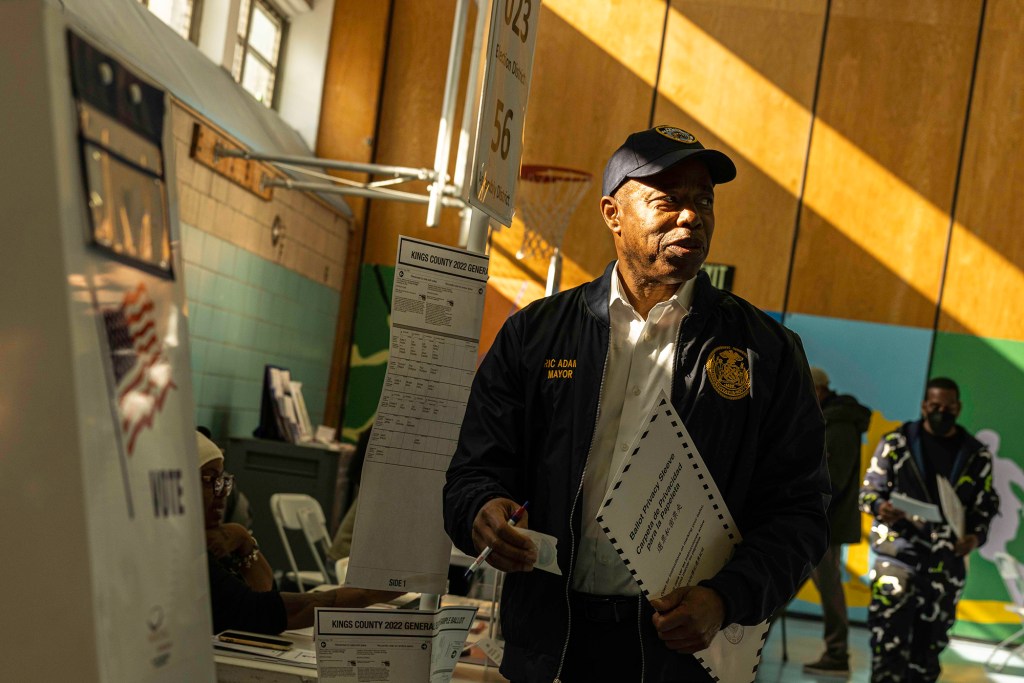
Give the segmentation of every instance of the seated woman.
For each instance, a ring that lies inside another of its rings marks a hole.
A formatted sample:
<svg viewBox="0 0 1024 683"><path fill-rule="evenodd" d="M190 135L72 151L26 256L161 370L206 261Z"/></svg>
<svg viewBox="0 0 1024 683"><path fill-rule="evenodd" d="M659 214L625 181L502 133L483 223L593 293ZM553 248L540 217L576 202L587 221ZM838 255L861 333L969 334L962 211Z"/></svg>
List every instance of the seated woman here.
<svg viewBox="0 0 1024 683"><path fill-rule="evenodd" d="M312 626L315 607L363 607L394 598L401 593L344 587L322 592L308 593L277 592L274 582L272 570L248 530L238 524L222 524L225 497L230 493L233 478L224 472L224 454L211 440L196 432L203 494L211 600L214 634L229 629L275 634L284 630Z"/></svg>

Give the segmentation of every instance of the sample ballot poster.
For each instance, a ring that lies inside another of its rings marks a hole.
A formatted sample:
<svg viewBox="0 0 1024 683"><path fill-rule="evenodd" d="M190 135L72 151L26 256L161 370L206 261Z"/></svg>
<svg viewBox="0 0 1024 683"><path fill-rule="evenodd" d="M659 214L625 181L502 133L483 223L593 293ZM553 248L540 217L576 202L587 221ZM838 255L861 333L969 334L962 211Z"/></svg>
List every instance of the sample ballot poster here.
<svg viewBox="0 0 1024 683"><path fill-rule="evenodd" d="M656 599L681 586L690 586L713 576L726 564L741 536L719 490L681 420L662 390L654 403L633 443L633 447L613 481L597 519L648 599ZM749 683L754 680L764 640L767 636L768 621L752 627L733 624L718 633L709 648L695 655L712 676L723 683Z"/></svg>
<svg viewBox="0 0 1024 683"><path fill-rule="evenodd" d="M317 608L314 636L319 682L324 683L363 683L369 681L381 683L408 683L414 681L445 683L450 681L476 613L476 607L453 606L431 611L407 610L339 609Z"/></svg>
<svg viewBox="0 0 1024 683"><path fill-rule="evenodd" d="M364 466L351 555L346 582L357 587L423 592L441 594L445 592L451 544L443 529L441 496L446 472L457 441L475 369L488 268L487 256L402 236L399 241L392 300L390 352L388 366Z"/></svg>

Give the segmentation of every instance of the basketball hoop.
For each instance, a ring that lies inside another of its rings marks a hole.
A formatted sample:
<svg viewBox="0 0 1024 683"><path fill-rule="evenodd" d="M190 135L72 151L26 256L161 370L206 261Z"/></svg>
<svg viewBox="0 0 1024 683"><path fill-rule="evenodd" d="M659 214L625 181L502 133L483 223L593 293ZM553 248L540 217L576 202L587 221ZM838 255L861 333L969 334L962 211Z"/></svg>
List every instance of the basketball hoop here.
<svg viewBox="0 0 1024 683"><path fill-rule="evenodd" d="M550 259L546 291L548 295L558 292L561 266L560 247L573 212L591 183L592 175L586 172L562 167L533 165L523 165L520 174L521 181L517 198L517 202L524 228L523 241L516 255L519 260L533 257Z"/></svg>

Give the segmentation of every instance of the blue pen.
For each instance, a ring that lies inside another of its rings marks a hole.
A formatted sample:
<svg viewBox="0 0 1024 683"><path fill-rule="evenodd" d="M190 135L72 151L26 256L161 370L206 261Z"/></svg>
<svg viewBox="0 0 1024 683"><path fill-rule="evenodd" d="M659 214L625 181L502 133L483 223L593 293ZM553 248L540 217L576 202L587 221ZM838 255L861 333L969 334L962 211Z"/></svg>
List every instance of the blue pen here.
<svg viewBox="0 0 1024 683"><path fill-rule="evenodd" d="M479 555L465 572L465 578L469 578L483 563L492 551L492 546L488 545ZM529 501L526 501L515 511L508 521L508 525L514 527L518 522L527 508Z"/></svg>

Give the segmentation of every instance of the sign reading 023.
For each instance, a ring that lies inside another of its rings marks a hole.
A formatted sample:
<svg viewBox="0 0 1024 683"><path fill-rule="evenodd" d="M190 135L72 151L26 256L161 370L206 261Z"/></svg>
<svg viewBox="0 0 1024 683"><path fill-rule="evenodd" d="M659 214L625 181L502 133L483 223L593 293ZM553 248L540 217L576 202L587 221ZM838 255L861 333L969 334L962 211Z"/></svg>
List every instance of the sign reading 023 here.
<svg viewBox="0 0 1024 683"><path fill-rule="evenodd" d="M474 154L467 199L470 203L505 225L511 224L515 193L522 153L523 127L532 69L538 13L539 0L493 0L491 6L490 27Z"/></svg>

